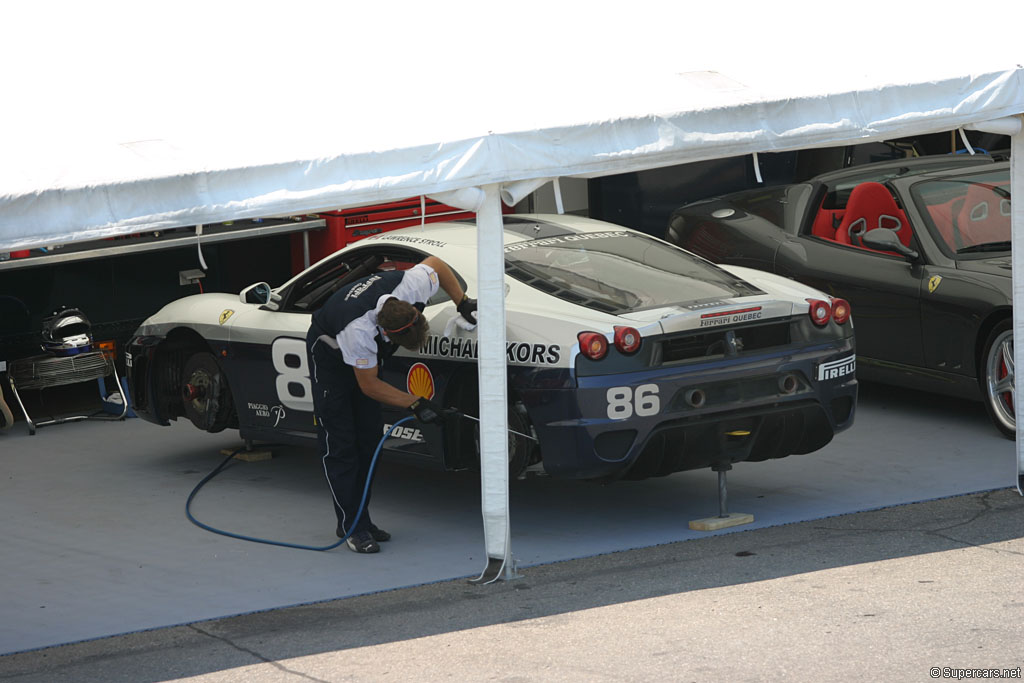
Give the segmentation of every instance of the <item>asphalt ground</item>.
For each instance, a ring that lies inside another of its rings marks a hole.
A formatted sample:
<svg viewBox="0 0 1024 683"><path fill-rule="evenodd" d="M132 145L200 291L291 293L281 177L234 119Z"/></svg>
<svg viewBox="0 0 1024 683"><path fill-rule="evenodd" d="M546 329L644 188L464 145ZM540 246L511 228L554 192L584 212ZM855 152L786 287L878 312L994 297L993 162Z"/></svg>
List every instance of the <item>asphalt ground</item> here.
<svg viewBox="0 0 1024 683"><path fill-rule="evenodd" d="M119 636L0 657L0 680L16 682L129 681L433 681L456 680L535 681L767 681L925 681L953 677L997 671L1019 679L1024 661L1024 500L1011 488L753 530L532 567L520 578L481 587L460 579L320 603Z"/></svg>

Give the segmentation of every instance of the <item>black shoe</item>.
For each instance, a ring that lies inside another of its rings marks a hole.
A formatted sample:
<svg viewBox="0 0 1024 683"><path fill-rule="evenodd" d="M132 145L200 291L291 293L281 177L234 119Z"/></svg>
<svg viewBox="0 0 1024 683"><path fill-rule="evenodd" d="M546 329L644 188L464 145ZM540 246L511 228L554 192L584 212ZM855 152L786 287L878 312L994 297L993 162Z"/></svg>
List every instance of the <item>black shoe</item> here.
<svg viewBox="0 0 1024 683"><path fill-rule="evenodd" d="M368 529L369 534L371 535L374 541L381 542L385 542L391 540L391 533L379 528L375 525L371 524ZM344 538L346 534L340 525L336 530L336 534L338 538Z"/></svg>
<svg viewBox="0 0 1024 683"><path fill-rule="evenodd" d="M359 532L354 532L345 542L352 551L359 553L376 553L380 551L380 547L368 531L363 531Z"/></svg>

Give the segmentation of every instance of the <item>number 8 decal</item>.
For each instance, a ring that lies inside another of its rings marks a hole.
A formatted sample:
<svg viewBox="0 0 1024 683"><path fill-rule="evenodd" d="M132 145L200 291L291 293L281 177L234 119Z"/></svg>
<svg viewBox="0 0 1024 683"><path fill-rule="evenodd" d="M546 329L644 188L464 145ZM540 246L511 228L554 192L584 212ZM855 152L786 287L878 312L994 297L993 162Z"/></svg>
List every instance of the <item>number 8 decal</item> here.
<svg viewBox="0 0 1024 683"><path fill-rule="evenodd" d="M272 348L272 360L274 368L277 372L276 389L279 400L285 406L295 410L313 412L312 389L309 374L305 341L293 338L279 338L274 341Z"/></svg>
<svg viewBox="0 0 1024 683"><path fill-rule="evenodd" d="M608 389L606 394L607 404L607 414L609 419L629 419L634 413L641 417L653 416L660 412L660 401L657 384L645 384L636 388L635 394L631 387L613 387Z"/></svg>

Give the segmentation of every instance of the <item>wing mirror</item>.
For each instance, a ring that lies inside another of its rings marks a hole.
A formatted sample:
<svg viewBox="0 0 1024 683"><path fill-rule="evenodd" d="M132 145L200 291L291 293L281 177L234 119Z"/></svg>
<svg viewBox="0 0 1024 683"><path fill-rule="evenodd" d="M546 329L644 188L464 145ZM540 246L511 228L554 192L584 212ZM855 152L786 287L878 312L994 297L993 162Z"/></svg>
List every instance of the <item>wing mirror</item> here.
<svg viewBox="0 0 1024 683"><path fill-rule="evenodd" d="M268 307L276 311L278 307L277 302L281 300L279 295L274 294L269 284L265 282L260 282L247 287L240 292L239 298L243 303L256 304Z"/></svg>
<svg viewBox="0 0 1024 683"><path fill-rule="evenodd" d="M919 255L918 252L904 245L900 240L895 230L886 228L876 228L865 233L860 238L863 246L882 251L893 251L911 259L917 259Z"/></svg>

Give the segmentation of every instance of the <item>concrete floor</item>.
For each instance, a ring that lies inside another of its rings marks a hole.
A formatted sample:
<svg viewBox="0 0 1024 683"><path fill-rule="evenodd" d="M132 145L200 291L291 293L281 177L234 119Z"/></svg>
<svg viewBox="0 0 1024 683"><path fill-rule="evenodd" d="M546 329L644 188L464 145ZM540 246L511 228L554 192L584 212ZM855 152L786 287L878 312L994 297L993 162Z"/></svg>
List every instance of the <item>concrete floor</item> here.
<svg viewBox="0 0 1024 683"><path fill-rule="evenodd" d="M190 524L184 517L185 498L199 480L221 460L219 449L238 445L234 434L207 435L184 423L163 429L135 419L122 422L83 422L47 427L30 437L23 423L0 435L0 517L6 546L0 560L6 587L0 607L0 654L297 604L305 604L476 575L485 563L477 481L471 473L444 474L383 465L375 488L374 519L396 536L377 556L360 556L343 549L320 553L260 545L214 535ZM730 510L754 514L755 523L719 533L729 533L1015 485L1014 445L996 434L981 405L864 384L856 425L817 454L737 466L729 475ZM717 483L713 472L691 472L660 479L603 486L538 478L514 483L512 493L512 549L526 575L530 566L714 535L687 529L688 520L717 514ZM239 533L315 545L333 543L333 516L315 452L292 448L278 450L271 461L235 464L204 489L192 510L202 521Z"/></svg>

